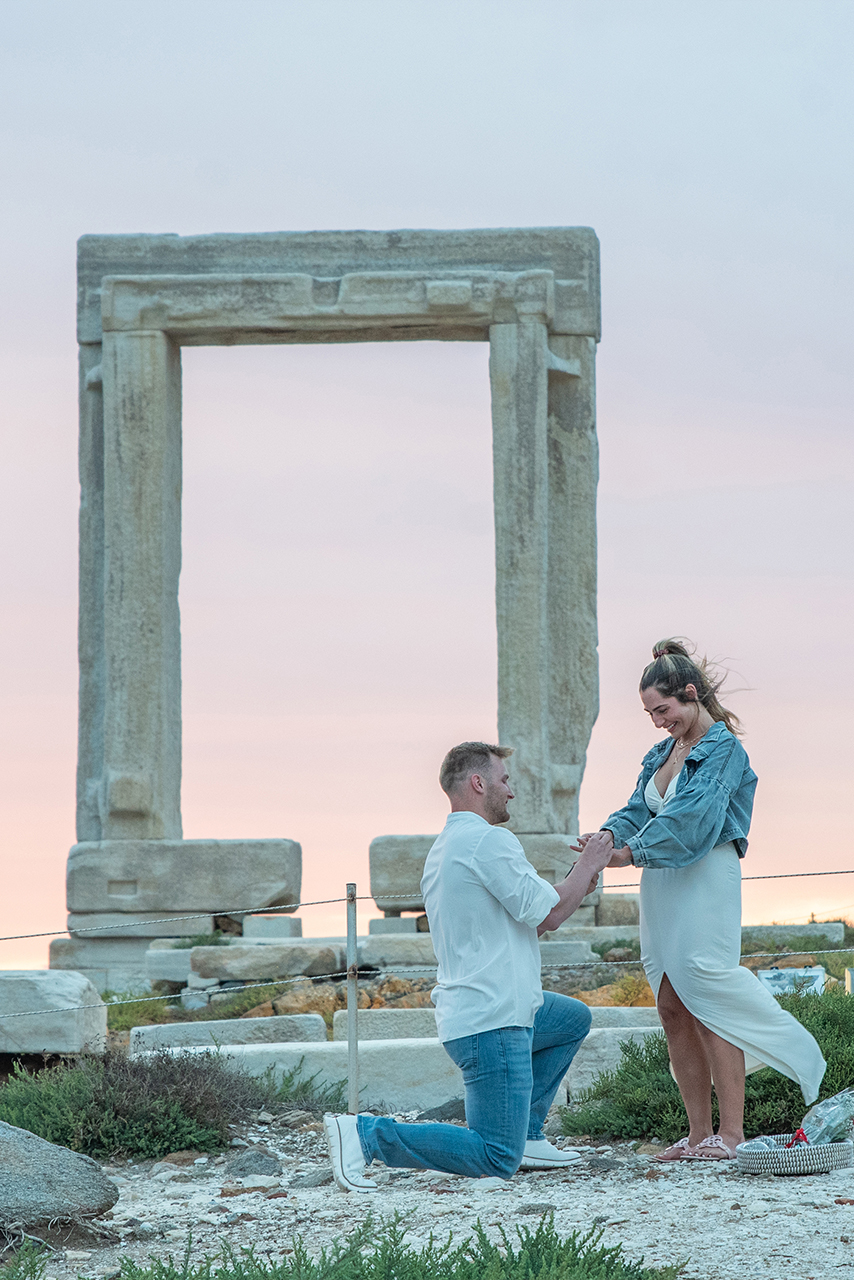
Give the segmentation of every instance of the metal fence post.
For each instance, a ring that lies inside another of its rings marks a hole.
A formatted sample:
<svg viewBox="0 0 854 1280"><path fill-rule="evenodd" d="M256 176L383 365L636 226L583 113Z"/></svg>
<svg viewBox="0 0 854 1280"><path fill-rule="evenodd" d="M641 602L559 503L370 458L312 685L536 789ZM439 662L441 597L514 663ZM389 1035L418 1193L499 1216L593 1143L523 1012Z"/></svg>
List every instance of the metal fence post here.
<svg viewBox="0 0 854 1280"><path fill-rule="evenodd" d="M348 1041L348 1113L357 1115L359 1107L358 1017L358 975L356 886L353 882L347 885L347 1019Z"/></svg>

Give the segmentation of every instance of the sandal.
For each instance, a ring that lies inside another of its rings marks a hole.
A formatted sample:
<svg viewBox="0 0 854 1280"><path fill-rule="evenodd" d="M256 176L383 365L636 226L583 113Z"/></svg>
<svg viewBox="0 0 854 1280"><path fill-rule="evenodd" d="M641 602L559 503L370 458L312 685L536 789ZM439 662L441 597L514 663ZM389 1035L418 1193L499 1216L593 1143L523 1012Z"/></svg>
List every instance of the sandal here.
<svg viewBox="0 0 854 1280"><path fill-rule="evenodd" d="M695 1148L690 1147L688 1138L686 1137L681 1139L669 1147L662 1153L654 1156L653 1159L659 1162L668 1162L685 1159L692 1158Z"/></svg>
<svg viewBox="0 0 854 1280"><path fill-rule="evenodd" d="M711 1160L731 1160L736 1159L736 1153L726 1145L720 1135L713 1135L700 1142L685 1158L710 1161Z"/></svg>

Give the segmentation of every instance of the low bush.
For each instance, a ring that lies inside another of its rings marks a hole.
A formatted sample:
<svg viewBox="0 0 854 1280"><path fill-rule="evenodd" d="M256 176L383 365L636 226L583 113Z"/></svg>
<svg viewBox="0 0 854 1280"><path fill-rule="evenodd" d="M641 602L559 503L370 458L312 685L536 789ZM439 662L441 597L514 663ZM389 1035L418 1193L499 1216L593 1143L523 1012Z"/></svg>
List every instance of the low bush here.
<svg viewBox="0 0 854 1280"><path fill-rule="evenodd" d="M191 949L197 947L225 945L240 941L239 936L216 929L211 934L199 934L175 940L172 945L172 949Z"/></svg>
<svg viewBox="0 0 854 1280"><path fill-rule="evenodd" d="M95 1157L121 1154L155 1158L177 1149L215 1150L230 1141L229 1125L241 1119L249 1109L268 1104L278 1093L270 1078L256 1079L234 1070L215 1052L195 1054L152 1053L143 1059L132 1059L113 1051L102 1059L83 1059L73 1063L62 1063L34 1074L19 1068L0 1090L0 1120L28 1130L49 1141Z"/></svg>
<svg viewBox="0 0 854 1280"><path fill-rule="evenodd" d="M532 1280L533 1276L545 1280L676 1280L679 1268L650 1269L627 1258L620 1247L601 1246L601 1232L574 1233L562 1240L549 1217L542 1220L537 1229L516 1228L515 1238L501 1232L501 1244L492 1244L478 1222L473 1238L458 1246L451 1238L416 1249L404 1244L405 1226L398 1217L376 1229L369 1219L330 1249L312 1257L299 1237L293 1240L293 1253L281 1262L262 1261L250 1248L237 1253L226 1246L219 1255L192 1265L188 1248L181 1261L152 1259L145 1266L125 1258L121 1266L120 1280ZM0 1273L4 1280L43 1280L47 1256L25 1247Z"/></svg>
<svg viewBox="0 0 854 1280"><path fill-rule="evenodd" d="M638 1042L624 1042L622 1059L615 1071L604 1073L562 1113L565 1134L603 1134L625 1138L654 1137L670 1143L685 1133L686 1117L677 1086L670 1073L665 1035L655 1033ZM828 1064L820 1092L822 1100L854 1084L854 999L835 986L822 994L778 996L780 1004L801 1022L817 1040ZM745 1135L794 1131L807 1109L798 1084L768 1067L747 1076L745 1104ZM712 1109L717 1123L717 1102Z"/></svg>

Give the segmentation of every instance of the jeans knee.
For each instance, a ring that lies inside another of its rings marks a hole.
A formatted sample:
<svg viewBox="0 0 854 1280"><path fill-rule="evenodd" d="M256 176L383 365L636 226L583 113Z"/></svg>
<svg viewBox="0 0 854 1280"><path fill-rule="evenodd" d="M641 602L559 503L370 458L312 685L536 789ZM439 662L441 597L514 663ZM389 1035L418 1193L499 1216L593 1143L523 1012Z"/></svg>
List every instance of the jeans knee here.
<svg viewBox="0 0 854 1280"><path fill-rule="evenodd" d="M511 1178L519 1169L524 1151L512 1152L499 1149L491 1149L486 1153L492 1171L492 1175L506 1180Z"/></svg>

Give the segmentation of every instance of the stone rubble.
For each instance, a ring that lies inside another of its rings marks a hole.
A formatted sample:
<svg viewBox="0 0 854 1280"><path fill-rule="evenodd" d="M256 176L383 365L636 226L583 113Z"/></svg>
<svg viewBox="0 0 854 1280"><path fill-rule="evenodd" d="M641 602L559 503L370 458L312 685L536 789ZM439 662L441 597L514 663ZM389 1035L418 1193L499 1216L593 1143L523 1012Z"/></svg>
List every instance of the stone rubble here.
<svg viewBox="0 0 854 1280"><path fill-rule="evenodd" d="M426 1244L431 1228L441 1239L452 1231L457 1241L466 1238L479 1219L492 1239L519 1226L535 1227L538 1216L552 1212L560 1234L600 1227L605 1245L622 1244L627 1254L653 1267L685 1262L684 1280L818 1280L854 1269L854 1169L791 1179L741 1176L729 1162L657 1164L651 1157L658 1148L647 1144L598 1145L587 1140L554 1139L558 1145L574 1145L586 1153L583 1162L569 1170L519 1173L510 1181L458 1178L430 1171L391 1170L375 1164L370 1171L382 1188L372 1197L349 1195L330 1185L331 1173L320 1123L306 1113L292 1113L245 1128L233 1155L204 1157L181 1152L184 1163L118 1162L103 1169L120 1187L118 1204L95 1224L106 1236L88 1246L90 1258L58 1253L49 1262L46 1280L69 1280L77 1276L102 1280L116 1273L122 1255L142 1264L171 1255L179 1259L192 1232L191 1261L217 1252L224 1243L237 1250L252 1246L262 1259L281 1260L291 1252L293 1235L303 1235L311 1253L347 1235L371 1212L377 1219L401 1214L408 1225L407 1241L415 1247ZM255 1151L279 1159L283 1174L238 1177L234 1160Z"/></svg>

